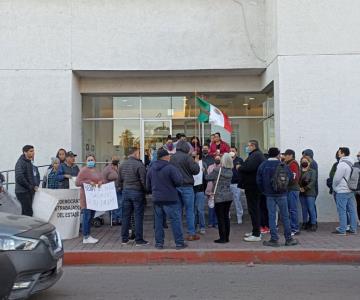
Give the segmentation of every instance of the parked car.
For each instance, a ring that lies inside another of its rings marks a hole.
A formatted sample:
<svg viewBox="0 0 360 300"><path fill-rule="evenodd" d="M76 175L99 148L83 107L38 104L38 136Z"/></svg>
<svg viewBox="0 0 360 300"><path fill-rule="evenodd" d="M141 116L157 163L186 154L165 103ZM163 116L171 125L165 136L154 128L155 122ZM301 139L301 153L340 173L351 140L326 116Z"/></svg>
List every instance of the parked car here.
<svg viewBox="0 0 360 300"><path fill-rule="evenodd" d="M62 269L64 252L60 236L53 225L42 221L36 218L5 213L0 212L0 260L1 268L0 273L7 272L14 275L4 279L0 276L0 299L7 299L2 293L10 292L8 299L26 299L31 295L41 291L47 289L53 285L61 278L63 271ZM11 279L13 282L8 283ZM10 284L10 291L8 289Z"/></svg>

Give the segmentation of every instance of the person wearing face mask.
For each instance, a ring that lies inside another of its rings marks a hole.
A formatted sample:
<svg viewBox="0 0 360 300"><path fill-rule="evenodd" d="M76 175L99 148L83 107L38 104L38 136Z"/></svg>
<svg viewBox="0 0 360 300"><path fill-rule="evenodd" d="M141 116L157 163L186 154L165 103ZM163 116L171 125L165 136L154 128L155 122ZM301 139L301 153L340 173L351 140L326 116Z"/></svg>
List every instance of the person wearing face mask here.
<svg viewBox="0 0 360 300"><path fill-rule="evenodd" d="M83 220L82 224L83 244L93 244L98 242L98 239L94 238L90 235L91 221L95 214L95 211L86 208L86 200L84 188L84 183L100 187L103 182L103 178L101 173L95 168L96 164L96 160L94 155L90 154L86 158L86 165L80 171L77 177L75 182L76 186L80 187L80 207L82 211Z"/></svg>
<svg viewBox="0 0 360 300"><path fill-rule="evenodd" d="M170 155L174 154L176 151L175 147L174 146L173 140L170 135L167 139L167 140L163 147L166 151L167 150Z"/></svg>
<svg viewBox="0 0 360 300"><path fill-rule="evenodd" d="M302 210L302 215L303 221L301 229L310 231L315 232L317 229L317 217L315 205L316 193L316 171L311 168L311 164L312 160L309 156L303 156L300 163L301 168L301 172L299 181L300 191L300 199Z"/></svg>
<svg viewBox="0 0 360 300"><path fill-rule="evenodd" d="M111 213L112 221L112 225L121 225L122 221L122 193L119 187L118 181L119 163L120 161L118 156L114 156L113 155L111 164L107 165L103 170L102 175L104 179L104 183L114 182L117 193L118 209L113 210Z"/></svg>
<svg viewBox="0 0 360 300"><path fill-rule="evenodd" d="M210 201L214 202L214 194L213 196L214 185L212 181L208 181L207 184L205 192L208 202L208 228L217 228L218 223L216 215L215 208L213 205L210 205ZM214 159L214 163L208 166L207 170L207 174L208 174L212 173L215 169L219 169L220 167L221 158L220 155L216 155Z"/></svg>
<svg viewBox="0 0 360 300"><path fill-rule="evenodd" d="M261 241L260 226L260 209L261 193L257 185L256 178L258 169L260 165L265 159L264 154L260 150L258 141L254 140L249 140L246 150L248 156L242 165L238 165L239 179L239 188L245 189L245 193L247 202L248 210L251 218L252 224L252 232L246 233L245 234L244 240L248 242L257 242Z"/></svg>
<svg viewBox="0 0 360 300"><path fill-rule="evenodd" d="M202 148L202 161L208 166L212 165L213 163L214 165L214 157L210 155L209 154L209 146L208 144L204 144Z"/></svg>

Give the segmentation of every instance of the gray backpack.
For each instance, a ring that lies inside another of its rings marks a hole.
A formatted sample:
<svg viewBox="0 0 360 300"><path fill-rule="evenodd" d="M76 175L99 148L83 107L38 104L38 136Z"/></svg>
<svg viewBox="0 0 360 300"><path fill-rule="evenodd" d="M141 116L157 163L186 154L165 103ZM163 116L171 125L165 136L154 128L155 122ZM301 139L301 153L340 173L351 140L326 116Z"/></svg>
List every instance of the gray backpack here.
<svg viewBox="0 0 360 300"><path fill-rule="evenodd" d="M356 192L356 191L360 191L360 168L358 167L353 166L350 162L344 160L344 161L351 169L351 171L350 176L348 180L344 177L345 181L346 181L348 186L350 190Z"/></svg>

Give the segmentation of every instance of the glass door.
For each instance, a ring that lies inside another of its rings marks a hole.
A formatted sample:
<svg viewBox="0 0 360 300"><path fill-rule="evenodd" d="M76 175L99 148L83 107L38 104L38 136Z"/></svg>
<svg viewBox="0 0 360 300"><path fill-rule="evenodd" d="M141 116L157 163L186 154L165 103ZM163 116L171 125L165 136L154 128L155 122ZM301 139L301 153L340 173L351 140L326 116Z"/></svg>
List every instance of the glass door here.
<svg viewBox="0 0 360 300"><path fill-rule="evenodd" d="M143 161L146 165L151 161L151 157L153 150L158 149L167 142L165 141L169 135L172 135L172 120L142 120L142 141L141 154Z"/></svg>

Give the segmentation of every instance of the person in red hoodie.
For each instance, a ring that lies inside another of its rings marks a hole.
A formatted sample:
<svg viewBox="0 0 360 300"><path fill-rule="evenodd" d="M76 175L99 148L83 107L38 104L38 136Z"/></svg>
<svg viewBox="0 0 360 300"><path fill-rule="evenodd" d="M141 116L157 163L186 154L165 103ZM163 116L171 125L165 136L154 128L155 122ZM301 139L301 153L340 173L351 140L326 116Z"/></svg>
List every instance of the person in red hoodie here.
<svg viewBox="0 0 360 300"><path fill-rule="evenodd" d="M292 174L292 180L289 181L287 200L288 198L288 206L290 219L291 233L292 236L300 234L299 222L298 217L298 209L297 209L299 201L300 185L299 187L300 169L298 162L295 159L295 150L287 149L284 154L284 161L288 166Z"/></svg>
<svg viewBox="0 0 360 300"><path fill-rule="evenodd" d="M209 153L211 156L220 155L218 154L222 155L225 153L229 153L230 151L230 146L225 142L221 139L221 136L219 132L218 132L214 134L214 141L215 142L211 143L210 149L210 153Z"/></svg>

